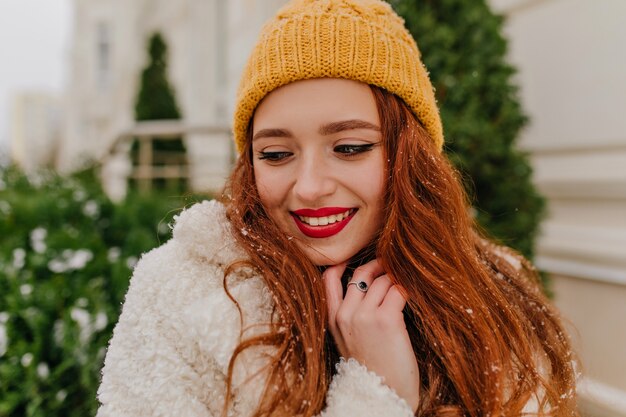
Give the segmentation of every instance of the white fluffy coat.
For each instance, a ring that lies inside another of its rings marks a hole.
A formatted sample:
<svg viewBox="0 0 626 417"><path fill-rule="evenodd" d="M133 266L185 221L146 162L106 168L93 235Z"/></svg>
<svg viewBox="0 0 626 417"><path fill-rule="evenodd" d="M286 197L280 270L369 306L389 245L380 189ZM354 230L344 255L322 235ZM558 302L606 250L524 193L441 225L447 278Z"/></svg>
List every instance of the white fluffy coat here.
<svg viewBox="0 0 626 417"><path fill-rule="evenodd" d="M198 204L183 212L177 217L172 239L162 246L144 255L135 269L119 321L116 327L106 356L98 397L101 404L97 417L158 416L209 417L220 416L225 394L225 379L230 358L240 339L240 314L223 289L223 269L234 260L245 259L245 253L234 241L221 204L213 201ZM321 415L326 417L413 416L410 407L376 375L351 358L340 362L327 394L327 406ZM229 281L229 289L242 308L244 329L253 324L262 324L270 321L273 299L260 276L249 269L237 272ZM265 381L263 374L249 379L265 362L261 349L249 349L234 370L234 401L228 411L230 416L249 416L256 409Z"/></svg>

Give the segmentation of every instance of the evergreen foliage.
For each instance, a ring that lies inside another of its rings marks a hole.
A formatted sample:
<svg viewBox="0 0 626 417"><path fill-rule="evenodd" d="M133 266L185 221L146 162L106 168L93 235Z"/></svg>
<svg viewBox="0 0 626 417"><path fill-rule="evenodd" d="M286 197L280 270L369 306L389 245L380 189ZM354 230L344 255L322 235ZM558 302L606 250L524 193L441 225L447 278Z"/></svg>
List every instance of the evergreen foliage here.
<svg viewBox="0 0 626 417"><path fill-rule="evenodd" d="M163 38L159 33L155 33L150 38L148 44L149 62L146 68L142 72L140 88L135 107L135 119L139 121L148 120L175 119L180 119L181 116L180 111L175 99L174 91L169 82L167 76L167 46Z"/></svg>
<svg viewBox="0 0 626 417"><path fill-rule="evenodd" d="M172 216L189 201L163 194L144 196L132 194L121 204L115 205L104 195L92 169L66 179L50 173L27 177L15 168L0 168L0 318L0 417L18 416L39 417L78 417L95 415L97 405L96 396L105 349L118 318L133 266L142 253L169 239Z"/></svg>
<svg viewBox="0 0 626 417"><path fill-rule="evenodd" d="M426 67L434 84L443 122L447 153L464 177L467 191L472 198L478 222L489 234L532 259L533 245L544 210L544 199L538 194L531 181L531 169L526 155L515 147L516 138L527 121L519 103L516 86L511 82L515 71L505 60L507 44L502 34L503 19L491 12L484 0L387 0L405 20L408 28L417 41Z"/></svg>
<svg viewBox="0 0 626 417"><path fill-rule="evenodd" d="M135 119L138 121L180 119L181 113L175 98L174 90L168 81L167 70L167 45L159 32L152 34L148 42L148 48L149 61L146 67L142 72L140 86L135 106ZM168 164L186 164L186 151L182 138L173 138L171 139L159 139L152 141L152 146L154 161L154 165L161 166ZM164 188L176 191L181 191L186 188L185 181L160 179L152 182L158 188ZM132 149L132 159L136 165L138 161L138 142L134 141Z"/></svg>

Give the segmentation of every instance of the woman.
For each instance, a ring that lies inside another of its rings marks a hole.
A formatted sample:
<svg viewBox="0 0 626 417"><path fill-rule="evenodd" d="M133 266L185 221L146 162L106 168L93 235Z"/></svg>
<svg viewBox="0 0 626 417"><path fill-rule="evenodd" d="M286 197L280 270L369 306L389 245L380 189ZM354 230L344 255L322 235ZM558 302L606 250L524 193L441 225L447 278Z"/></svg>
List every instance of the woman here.
<svg viewBox="0 0 626 417"><path fill-rule="evenodd" d="M222 202L203 202L178 216L172 241L144 256L136 269L103 369L99 416L144 415L217 416L221 415L432 416L575 415L573 361L558 316L539 291L534 270L519 255L481 239L468 215L467 202L455 173L441 152L443 136L432 89L413 39L387 4L377 0L301 0L289 2L265 28L242 76L235 113L235 139L240 155Z"/></svg>

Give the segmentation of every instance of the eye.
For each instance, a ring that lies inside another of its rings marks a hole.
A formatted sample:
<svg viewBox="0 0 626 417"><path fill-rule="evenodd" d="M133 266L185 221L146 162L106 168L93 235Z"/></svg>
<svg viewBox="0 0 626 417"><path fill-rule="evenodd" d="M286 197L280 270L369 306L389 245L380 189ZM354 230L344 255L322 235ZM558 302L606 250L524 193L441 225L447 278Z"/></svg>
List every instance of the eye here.
<svg viewBox="0 0 626 417"><path fill-rule="evenodd" d="M287 158L293 154L290 152L282 151L278 151L276 152L258 152L258 159L261 160L266 160L270 162L279 162Z"/></svg>
<svg viewBox="0 0 626 417"><path fill-rule="evenodd" d="M340 153L344 156L351 156L363 153L372 150L374 143L368 144L361 144L357 145L355 144L351 144L339 145L334 147L334 152Z"/></svg>

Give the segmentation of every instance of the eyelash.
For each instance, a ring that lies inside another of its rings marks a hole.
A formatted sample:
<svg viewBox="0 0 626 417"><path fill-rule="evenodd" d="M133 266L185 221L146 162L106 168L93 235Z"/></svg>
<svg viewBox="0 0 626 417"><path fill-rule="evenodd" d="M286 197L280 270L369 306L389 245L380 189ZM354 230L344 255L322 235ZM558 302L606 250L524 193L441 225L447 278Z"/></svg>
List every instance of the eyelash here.
<svg viewBox="0 0 626 417"><path fill-rule="evenodd" d="M340 145L336 146L333 150L338 153L339 153L344 157L351 157L366 152L371 151L374 145L374 144L353 145L349 144L350 145ZM272 162L278 162L292 155L292 152L282 151L277 152L259 152L258 160L266 160Z"/></svg>
<svg viewBox="0 0 626 417"><path fill-rule="evenodd" d="M286 158L292 154L291 152L287 152L283 151L284 152L259 152L258 160L266 160L272 162L278 162Z"/></svg>
<svg viewBox="0 0 626 417"><path fill-rule="evenodd" d="M339 145L334 148L334 151L340 153L344 156L354 156L366 152L371 151L374 145L375 144L365 144L359 145L349 144L347 145Z"/></svg>

